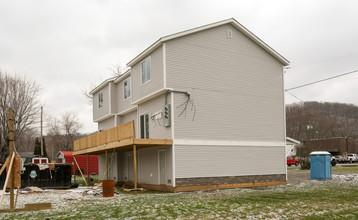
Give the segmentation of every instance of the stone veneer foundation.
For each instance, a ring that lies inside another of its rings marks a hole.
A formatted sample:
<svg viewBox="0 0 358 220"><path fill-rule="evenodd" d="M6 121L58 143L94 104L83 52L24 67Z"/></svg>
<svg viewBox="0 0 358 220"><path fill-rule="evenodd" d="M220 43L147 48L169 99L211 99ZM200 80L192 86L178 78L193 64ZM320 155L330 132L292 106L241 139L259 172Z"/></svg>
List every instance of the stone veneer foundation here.
<svg viewBox="0 0 358 220"><path fill-rule="evenodd" d="M208 185L229 184L245 183L260 182L279 182L286 181L286 175L284 174L271 174L273 175L269 175L239 176L234 176L212 177L207 177L185 178L176 178L176 186L189 186Z"/></svg>
<svg viewBox="0 0 358 220"><path fill-rule="evenodd" d="M286 174L273 174L271 175L237 176L215 177L209 177L187 178L176 178L176 187L168 185L156 185L152 184L138 183L138 187L154 190L160 191L177 192L184 192L204 190L210 190L225 189L247 187L259 187L277 185L281 185L286 184ZM133 186L133 182L127 182L119 182L120 185L124 184L129 186Z"/></svg>

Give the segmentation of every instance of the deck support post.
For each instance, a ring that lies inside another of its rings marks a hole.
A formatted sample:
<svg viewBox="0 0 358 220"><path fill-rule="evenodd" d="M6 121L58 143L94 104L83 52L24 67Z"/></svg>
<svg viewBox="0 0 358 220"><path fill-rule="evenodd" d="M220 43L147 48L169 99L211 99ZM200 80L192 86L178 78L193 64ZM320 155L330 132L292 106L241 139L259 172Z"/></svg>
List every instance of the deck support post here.
<svg viewBox="0 0 358 220"><path fill-rule="evenodd" d="M109 176L108 171L109 173L108 166L108 151L104 151L106 152L106 180L109 180Z"/></svg>
<svg viewBox="0 0 358 220"><path fill-rule="evenodd" d="M14 132L13 123L14 119L13 114L13 109L11 108L9 108L9 155L13 160L15 152L14 151ZM13 163L10 163L9 173L8 173L10 177L10 210L13 210L14 208L14 170L10 168L13 166Z"/></svg>
<svg viewBox="0 0 358 220"><path fill-rule="evenodd" d="M91 185L90 177L89 172L89 156L87 153L87 180L90 185Z"/></svg>
<svg viewBox="0 0 358 220"><path fill-rule="evenodd" d="M75 157L75 155L73 155L73 157L75 164L77 167L82 177L82 178L84 181L86 185L87 187L88 185L88 184L84 175L82 172L80 167Z"/></svg>
<svg viewBox="0 0 358 220"><path fill-rule="evenodd" d="M134 176L134 189L137 189L137 169L136 154L136 145L133 145L133 160Z"/></svg>

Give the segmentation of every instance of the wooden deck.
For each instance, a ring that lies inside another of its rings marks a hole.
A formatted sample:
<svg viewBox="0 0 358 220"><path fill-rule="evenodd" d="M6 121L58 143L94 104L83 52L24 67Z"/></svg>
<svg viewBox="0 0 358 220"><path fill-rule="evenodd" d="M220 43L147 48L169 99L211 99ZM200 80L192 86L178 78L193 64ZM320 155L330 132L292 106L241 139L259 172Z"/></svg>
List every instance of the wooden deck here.
<svg viewBox="0 0 358 220"><path fill-rule="evenodd" d="M91 135L81 139L74 141L74 148L73 155L92 154L103 154L109 151L110 152L117 151L115 152L123 151L127 151L132 150L134 145L135 145L139 148L158 146L165 146L172 145L173 143L172 139L135 139L134 120L129 122L110 129L97 133Z"/></svg>
<svg viewBox="0 0 358 220"><path fill-rule="evenodd" d="M73 155L92 154L104 154L106 151L111 152L115 151L116 152L124 151L128 151L133 149L133 145L136 145L138 149L139 148L158 146L165 146L172 145L173 141L170 139L127 139L125 140L117 141L102 145L88 148L79 150L73 152Z"/></svg>
<svg viewBox="0 0 358 220"><path fill-rule="evenodd" d="M93 134L84 138L74 141L74 147L73 156L78 155L87 154L85 155L96 154L105 154L106 158L106 180L109 180L109 167L108 152L133 151L133 164L134 190L138 189L137 188L137 149L141 148L159 146L165 146L172 145L173 143L172 139L136 139L135 136L134 121L130 121L121 125L98 133ZM89 162L87 158L87 167Z"/></svg>

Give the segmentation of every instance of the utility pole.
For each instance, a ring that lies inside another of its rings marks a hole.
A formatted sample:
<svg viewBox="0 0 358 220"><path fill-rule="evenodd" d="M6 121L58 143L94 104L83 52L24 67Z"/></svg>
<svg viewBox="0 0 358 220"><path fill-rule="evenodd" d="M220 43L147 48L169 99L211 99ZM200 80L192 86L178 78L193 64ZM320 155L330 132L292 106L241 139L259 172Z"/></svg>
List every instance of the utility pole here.
<svg viewBox="0 0 358 220"><path fill-rule="evenodd" d="M43 106L41 106L41 155L42 157L44 153L43 148Z"/></svg>
<svg viewBox="0 0 358 220"><path fill-rule="evenodd" d="M13 115L13 109L11 108L9 108L9 158L13 158L12 157L14 153L14 137L13 120L14 120ZM8 168L11 169L11 170L9 174L10 176L10 209L14 209L14 169Z"/></svg>

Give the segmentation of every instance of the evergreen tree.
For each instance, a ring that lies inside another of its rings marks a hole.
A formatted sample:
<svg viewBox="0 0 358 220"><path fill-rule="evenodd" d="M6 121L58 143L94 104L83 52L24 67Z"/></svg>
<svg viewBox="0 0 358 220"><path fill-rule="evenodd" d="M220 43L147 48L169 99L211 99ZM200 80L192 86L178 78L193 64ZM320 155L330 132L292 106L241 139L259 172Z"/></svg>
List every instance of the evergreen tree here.
<svg viewBox="0 0 358 220"><path fill-rule="evenodd" d="M34 155L41 155L41 143L37 137L35 140L35 142Z"/></svg>
<svg viewBox="0 0 358 220"><path fill-rule="evenodd" d="M41 142L40 143L39 138L36 138L35 140L35 144L34 155L41 155ZM42 157L43 156L47 157L47 153L46 148L45 140L43 137L43 153Z"/></svg>

